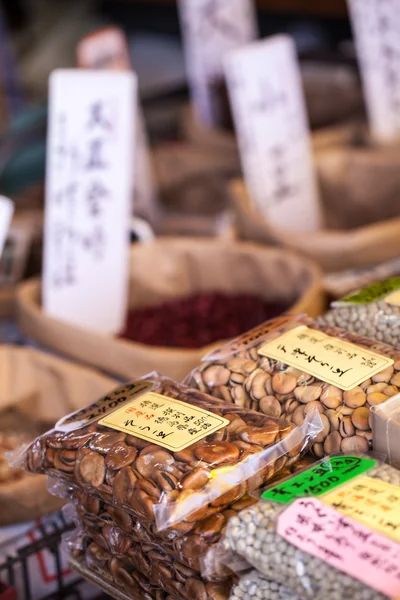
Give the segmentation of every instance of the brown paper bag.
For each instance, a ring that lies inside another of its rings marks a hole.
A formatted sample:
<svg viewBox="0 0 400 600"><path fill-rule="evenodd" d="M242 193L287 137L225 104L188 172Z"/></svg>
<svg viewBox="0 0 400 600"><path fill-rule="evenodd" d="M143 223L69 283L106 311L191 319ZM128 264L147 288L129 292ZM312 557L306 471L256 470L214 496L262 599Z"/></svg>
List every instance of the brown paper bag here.
<svg viewBox="0 0 400 600"><path fill-rule="evenodd" d="M271 300L286 299L294 302L290 312L306 312L315 316L323 310L324 306L319 269L312 262L304 260L289 252L233 241L217 239L160 238L149 244L138 244L132 247L129 292L129 309L159 305L163 302L211 291L226 293L249 293ZM45 315L40 306L40 282L34 280L21 285L18 291L19 321L22 331L49 347L114 374L130 378L135 378L155 369L161 373L179 381L198 363L210 347L189 350L150 346L86 331Z"/></svg>
<svg viewBox="0 0 400 600"><path fill-rule="evenodd" d="M386 214L382 211L381 221L352 229L324 229L319 231L305 233L279 230L270 223L251 202L242 181L237 180L231 184L232 199L236 214L235 224L238 235L242 239L270 245L272 244L286 247L318 262L325 272L334 272L349 269L369 267L392 259L400 255L400 204L398 210L399 218L387 218ZM341 223L342 210L345 215L350 208L343 205L350 200L339 195L336 199L336 204L328 207L332 210L327 210L328 221ZM391 212L390 203L382 203L387 205L387 212ZM376 196L376 202L380 203L380 198ZM360 220L363 212L360 208ZM400 162L399 164L399 179L400 177Z"/></svg>
<svg viewBox="0 0 400 600"><path fill-rule="evenodd" d="M14 433L24 441L30 441L33 437L46 430L62 417L84 406L100 397L117 385L116 381L92 370L30 348L7 346L0 346L0 437L5 434ZM13 523L32 520L59 508L62 503L47 492L46 476L35 476L17 472L19 478L5 483L0 483L0 526Z"/></svg>

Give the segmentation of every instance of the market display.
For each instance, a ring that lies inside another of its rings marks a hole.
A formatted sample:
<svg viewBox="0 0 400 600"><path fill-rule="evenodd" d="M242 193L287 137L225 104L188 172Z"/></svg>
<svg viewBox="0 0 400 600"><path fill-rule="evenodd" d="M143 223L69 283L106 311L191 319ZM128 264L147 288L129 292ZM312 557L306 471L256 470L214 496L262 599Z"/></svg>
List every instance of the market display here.
<svg viewBox="0 0 400 600"><path fill-rule="evenodd" d="M326 562L301 550L290 543L276 531L278 519L286 507L282 504L268 500L261 500L260 502L239 514L231 520L226 530L222 544L224 552L234 551L247 561L268 579L280 585L284 585L301 598L314 598L318 600L329 598L382 599L387 597L345 573L333 568ZM387 465L379 464L365 474L367 481L376 480L383 481L391 485L393 490L398 494L400 481L400 472ZM213 558L218 557L218 550L207 566L211 573L213 569ZM269 598L269 587L266 586L266 595L256 596L262 598ZM353 481L362 483L365 481L357 477ZM357 521L357 511L354 517ZM222 554L225 561L226 554Z"/></svg>
<svg viewBox="0 0 400 600"><path fill-rule="evenodd" d="M383 402L400 391L400 353L392 347L333 327L318 323L308 318L298 317L291 320L278 319L268 322L212 352L204 358L202 364L186 378L187 383L226 401L263 413L275 418L283 417L295 424L301 423L310 410L317 409L323 422L323 430L313 443L312 451L318 457L336 452L367 451L371 445L372 435L369 422L370 408ZM381 358L381 368L371 374L367 370L363 379L361 367L364 350L375 350ZM358 368L361 378L343 389L340 377L333 380L329 364L335 364L335 368L355 372ZM268 357L267 343L291 332L293 336L289 342L291 348L273 348L275 358ZM316 377L310 364L322 363L324 359L329 360ZM324 351L327 345L331 354L325 359L312 353ZM292 357L289 364L285 362L285 355ZM340 363L338 356L343 356L347 359Z"/></svg>

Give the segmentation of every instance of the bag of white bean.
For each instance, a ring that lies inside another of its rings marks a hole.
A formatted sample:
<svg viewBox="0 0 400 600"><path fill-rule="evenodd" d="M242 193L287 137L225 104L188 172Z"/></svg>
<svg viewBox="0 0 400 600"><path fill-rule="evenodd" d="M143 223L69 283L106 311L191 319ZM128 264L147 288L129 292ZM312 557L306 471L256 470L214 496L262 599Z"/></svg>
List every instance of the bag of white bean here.
<svg viewBox="0 0 400 600"><path fill-rule="evenodd" d="M309 600L339 600L346 597L355 600L381 600L392 596L386 592L389 578L395 576L400 582L400 472L369 457L359 455L331 457L319 462L319 467L327 466L318 474L318 464L274 487L283 489L286 485L287 498L279 494L271 501L271 492L274 488L267 489L267 496L255 505L232 518L218 547L208 554L204 561L204 573L211 573L217 564L233 564L234 557L239 557L256 569L270 582L291 591L293 598L300 597ZM353 557L364 561L365 568L371 560L370 573L355 573L349 566L345 551L349 550L348 530L354 528L351 534L359 536L359 543L350 549ZM326 526L326 521L308 519L307 504L320 509L319 517L325 518L329 511L337 516L338 525L333 535ZM303 505L300 509L297 521L285 519L285 526L282 517L292 511L299 502ZM387 577L384 583L375 581L372 574L376 568L382 568ZM270 594L270 584L264 587L256 598L265 599L280 597ZM328 539L328 545L324 548L318 535L314 537L314 529L317 534L322 531ZM239 599L241 590L245 585L250 590L252 585L244 579L237 589ZM340 568L333 566L329 554L336 559L341 559ZM303 549L304 540L315 547L310 552ZM328 485L317 498L314 493L321 492L321 484L328 481ZM346 479L345 474L349 475L345 468L346 460L352 477ZM370 551L371 544L375 545L376 558ZM297 523L302 523L304 527L295 531ZM293 536L293 542L289 541L288 530ZM390 547L392 564L387 556ZM297 494L299 498L292 503Z"/></svg>
<svg viewBox="0 0 400 600"><path fill-rule="evenodd" d="M331 304L331 310L323 316L319 318L318 322L326 326L335 326L343 328L358 334L363 335L394 346L398 345L400 341L400 277L393 277L384 281L376 282Z"/></svg>
<svg viewBox="0 0 400 600"><path fill-rule="evenodd" d="M304 316L278 318L267 322L228 343L204 357L202 364L191 372L185 381L189 385L229 402L261 412L269 416L285 418L297 425L301 423L310 410L317 408L323 422L323 430L315 440L311 451L318 457L339 452L367 452L372 446L372 434L370 426L370 408L383 402L400 391L400 352L392 347L347 331L326 325Z"/></svg>

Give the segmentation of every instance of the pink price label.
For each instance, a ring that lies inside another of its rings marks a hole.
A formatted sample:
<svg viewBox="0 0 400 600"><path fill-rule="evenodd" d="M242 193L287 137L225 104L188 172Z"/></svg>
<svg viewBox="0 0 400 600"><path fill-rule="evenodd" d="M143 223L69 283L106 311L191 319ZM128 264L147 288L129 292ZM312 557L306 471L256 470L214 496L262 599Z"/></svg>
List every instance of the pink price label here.
<svg viewBox="0 0 400 600"><path fill-rule="evenodd" d="M277 531L283 538L296 547L322 560L330 565L364 583L374 589L391 598L400 596L400 544L372 531L363 525L337 512L315 498L303 498L297 500L279 516Z"/></svg>

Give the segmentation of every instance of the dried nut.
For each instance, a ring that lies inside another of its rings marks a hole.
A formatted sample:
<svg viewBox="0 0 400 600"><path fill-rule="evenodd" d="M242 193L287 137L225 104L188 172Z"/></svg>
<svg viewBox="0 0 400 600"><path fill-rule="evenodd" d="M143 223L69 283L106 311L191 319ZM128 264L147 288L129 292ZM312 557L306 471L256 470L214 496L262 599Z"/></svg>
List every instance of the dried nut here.
<svg viewBox="0 0 400 600"><path fill-rule="evenodd" d="M207 386L211 387L218 386L222 386L227 384L232 373L227 368L218 365L214 365L206 369L203 374L204 380Z"/></svg>
<svg viewBox="0 0 400 600"><path fill-rule="evenodd" d="M368 386L368 387L366 390L367 395L371 394L375 392L382 392L385 387L387 387L387 383L386 382L382 382L380 383L376 383L372 385Z"/></svg>
<svg viewBox="0 0 400 600"><path fill-rule="evenodd" d="M264 446L271 444L274 442L279 432L279 426L276 424L272 424L270 425L265 425L262 427L248 427L240 433L240 437L242 440L251 444L256 444Z"/></svg>
<svg viewBox="0 0 400 600"><path fill-rule="evenodd" d="M291 397L286 400L284 407L284 413L288 415L292 414L300 404L298 401Z"/></svg>
<svg viewBox="0 0 400 600"><path fill-rule="evenodd" d="M357 435L349 438L344 438L341 443L341 451L345 453L356 452L362 453L367 452L369 447L368 440L363 437Z"/></svg>
<svg viewBox="0 0 400 600"><path fill-rule="evenodd" d="M113 432L107 433L95 433L90 440L89 445L90 449L101 453L105 454L111 449L113 445L119 442L124 442L127 436L123 433Z"/></svg>
<svg viewBox="0 0 400 600"><path fill-rule="evenodd" d="M247 425L245 421L239 416L235 414L234 414L229 413L224 415L224 418L230 421L230 423L227 427L228 433L232 434L236 433L240 428L244 428L248 426Z"/></svg>
<svg viewBox="0 0 400 600"><path fill-rule="evenodd" d="M105 462L103 456L96 452L90 450L80 459L79 466L79 475L84 482L95 488L99 488L103 484L105 476Z"/></svg>
<svg viewBox="0 0 400 600"><path fill-rule="evenodd" d="M154 480L161 489L166 492L177 489L178 485L177 479L171 474L167 472L161 471L157 471L153 476Z"/></svg>
<svg viewBox="0 0 400 600"><path fill-rule="evenodd" d="M309 413L311 411L315 409L321 414L324 414L325 410L323 405L322 405L320 401L316 400L305 404L304 407L304 413L305 415Z"/></svg>
<svg viewBox="0 0 400 600"><path fill-rule="evenodd" d="M394 368L393 366L389 366L383 370L373 376L372 377L372 381L375 382L388 382L391 378L392 377L394 372Z"/></svg>
<svg viewBox="0 0 400 600"><path fill-rule="evenodd" d="M389 397L384 394L379 392L374 392L376 393L369 394L367 397L368 404L371 406L374 406L386 401Z"/></svg>
<svg viewBox="0 0 400 600"><path fill-rule="evenodd" d="M396 386L392 385L388 385L382 390L382 394L383 393L389 397L391 397L399 393L399 391Z"/></svg>
<svg viewBox="0 0 400 600"><path fill-rule="evenodd" d="M322 384L317 385L305 385L297 387L294 391L295 396L298 401L304 404L313 401L318 400L321 394L322 390Z"/></svg>
<svg viewBox="0 0 400 600"><path fill-rule="evenodd" d="M325 454L324 448L324 444L319 442L313 444L312 450L315 456L319 458L323 458Z"/></svg>
<svg viewBox="0 0 400 600"><path fill-rule="evenodd" d="M211 502L211 507L216 507L219 509L228 505L232 504L241 498L246 494L247 490L247 484L248 483L244 482L236 486L235 486L225 493L218 497L218 498Z"/></svg>
<svg viewBox="0 0 400 600"><path fill-rule="evenodd" d="M210 472L205 468L200 467L195 469L184 477L181 482L182 489L186 489L197 490L202 489L208 482L210 478Z"/></svg>
<svg viewBox="0 0 400 600"><path fill-rule="evenodd" d="M344 391L343 397L345 404L350 408L357 408L362 406L366 403L367 397L365 392L358 386L348 391Z"/></svg>
<svg viewBox="0 0 400 600"><path fill-rule="evenodd" d="M318 435L315 439L316 444L317 443L323 443L330 431L330 422L328 418L323 414L319 414L322 421L323 427L323 429ZM313 446L313 450L315 451L315 449ZM353 427L353 431L354 433L354 429Z"/></svg>
<svg viewBox="0 0 400 600"><path fill-rule="evenodd" d="M153 450L148 453L143 453L143 450L135 462L135 467L138 472L146 479L151 478L154 471L158 466L164 468L164 466L173 465L174 461L174 457L170 453L156 446L157 450Z"/></svg>
<svg viewBox="0 0 400 600"><path fill-rule="evenodd" d="M105 464L108 469L115 470L128 466L135 460L137 453L137 449L122 442L116 442L107 453L105 460Z"/></svg>
<svg viewBox="0 0 400 600"><path fill-rule="evenodd" d="M329 409L334 409L338 407L343 401L342 391L338 388L330 384L322 393L320 399L323 405Z"/></svg>
<svg viewBox="0 0 400 600"><path fill-rule="evenodd" d="M299 425L304 421L305 409L305 405L301 404L298 408L296 408L292 416L292 421L295 425Z"/></svg>
<svg viewBox="0 0 400 600"><path fill-rule="evenodd" d="M216 513L216 514L197 524L193 531L196 533L201 535L206 538L210 538L215 536L221 531L225 524L225 517L220 513Z"/></svg>
<svg viewBox="0 0 400 600"><path fill-rule="evenodd" d="M259 406L260 411L269 416L277 418L281 415L282 409L280 404L277 399L273 396L265 396L260 399Z"/></svg>
<svg viewBox="0 0 400 600"><path fill-rule="evenodd" d="M338 431L332 431L326 438L324 444L324 450L325 454L334 454L340 452L342 439Z"/></svg>
<svg viewBox="0 0 400 600"><path fill-rule="evenodd" d="M153 498L157 501L159 501L161 494L160 490L154 483L150 481L145 479L142 479L137 481L136 485L136 489L140 489L144 491L149 497Z"/></svg>
<svg viewBox="0 0 400 600"><path fill-rule="evenodd" d="M369 422L370 412L368 408L364 407L360 407L355 409L351 417L353 425L358 429L365 430L369 430Z"/></svg>
<svg viewBox="0 0 400 600"><path fill-rule="evenodd" d="M116 475L113 482L113 495L116 500L122 503L127 502L129 503L137 478L133 471L131 467L125 467L120 470Z"/></svg>
<svg viewBox="0 0 400 600"><path fill-rule="evenodd" d="M231 442L215 442L213 443L206 444L195 449L195 456L200 460L212 465L216 465L228 462L234 462L239 458L240 452L238 448Z"/></svg>
<svg viewBox="0 0 400 600"><path fill-rule="evenodd" d="M231 394L233 402L238 406L243 407L245 407L247 403L249 403L250 399L246 392L244 388L238 385L231 388Z"/></svg>
<svg viewBox="0 0 400 600"><path fill-rule="evenodd" d="M354 435L355 434L355 430L350 416L345 416L341 421L339 427L339 432L342 437L350 437Z"/></svg>
<svg viewBox="0 0 400 600"><path fill-rule="evenodd" d="M390 380L390 384L400 388L400 372L396 372L391 378Z"/></svg>
<svg viewBox="0 0 400 600"><path fill-rule="evenodd" d="M280 394L289 394L295 390L297 383L297 377L290 373L278 372L273 375L272 380L272 387L274 391Z"/></svg>

